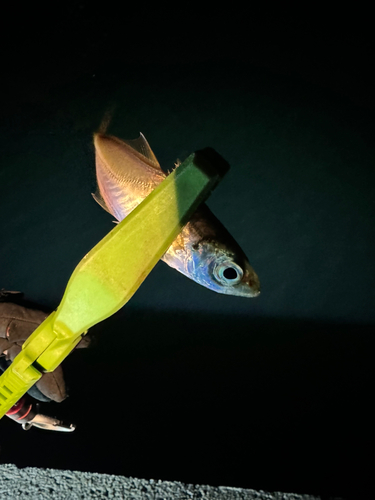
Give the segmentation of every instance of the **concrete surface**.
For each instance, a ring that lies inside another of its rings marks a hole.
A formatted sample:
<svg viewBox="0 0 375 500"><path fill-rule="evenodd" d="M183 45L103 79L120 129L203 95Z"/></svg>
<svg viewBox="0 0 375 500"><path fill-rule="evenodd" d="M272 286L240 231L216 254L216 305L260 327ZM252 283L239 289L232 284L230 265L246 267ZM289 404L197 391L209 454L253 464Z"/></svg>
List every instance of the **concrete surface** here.
<svg viewBox="0 0 375 500"><path fill-rule="evenodd" d="M314 500L319 500L318 496L300 495L290 493L271 493L246 489L226 487L215 487L203 485L193 485L177 482L131 478L113 475L64 470L42 469L29 467L21 469L12 464L0 465L0 499L20 499L29 498L42 500L47 499L71 500L112 498L142 500L170 500L196 499L205 500Z"/></svg>

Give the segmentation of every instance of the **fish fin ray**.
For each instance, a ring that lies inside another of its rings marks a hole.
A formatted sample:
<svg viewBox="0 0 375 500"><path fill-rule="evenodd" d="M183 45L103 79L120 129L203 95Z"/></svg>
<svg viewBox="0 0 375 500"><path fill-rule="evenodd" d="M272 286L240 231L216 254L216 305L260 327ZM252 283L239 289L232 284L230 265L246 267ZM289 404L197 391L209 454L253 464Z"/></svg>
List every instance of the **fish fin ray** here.
<svg viewBox="0 0 375 500"><path fill-rule="evenodd" d="M99 190L99 188L98 187L95 193L91 193L95 201L106 211L112 215L110 210L104 200Z"/></svg>
<svg viewBox="0 0 375 500"><path fill-rule="evenodd" d="M144 135L140 131L140 135L137 139L129 140L123 140L129 146L136 152L144 158L146 159L148 164L156 169L161 170L160 164L159 163L149 144Z"/></svg>
<svg viewBox="0 0 375 500"><path fill-rule="evenodd" d="M99 127L99 133L103 135L106 135L108 129L113 117L115 111L116 105L115 103L112 103L106 110L102 119L101 123Z"/></svg>

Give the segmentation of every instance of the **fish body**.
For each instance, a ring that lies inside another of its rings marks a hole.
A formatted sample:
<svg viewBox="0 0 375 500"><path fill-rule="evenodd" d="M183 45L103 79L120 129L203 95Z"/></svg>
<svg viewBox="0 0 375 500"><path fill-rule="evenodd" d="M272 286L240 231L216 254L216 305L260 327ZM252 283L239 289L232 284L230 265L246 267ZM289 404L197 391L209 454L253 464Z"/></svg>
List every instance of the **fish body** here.
<svg viewBox="0 0 375 500"><path fill-rule="evenodd" d="M162 258L168 265L200 284L219 293L248 297L256 297L260 292L259 280L239 245L206 205L202 204L184 227ZM96 161L97 192L93 195L95 200L118 220L122 220L144 200L166 176L143 135L133 141L123 141L113 136L97 133L94 138Z"/></svg>

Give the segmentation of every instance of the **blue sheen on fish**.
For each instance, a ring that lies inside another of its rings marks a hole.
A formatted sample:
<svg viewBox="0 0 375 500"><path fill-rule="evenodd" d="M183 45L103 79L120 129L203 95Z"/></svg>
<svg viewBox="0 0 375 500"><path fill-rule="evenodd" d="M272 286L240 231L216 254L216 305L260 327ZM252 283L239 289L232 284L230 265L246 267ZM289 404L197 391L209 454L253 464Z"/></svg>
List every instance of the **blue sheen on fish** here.
<svg viewBox="0 0 375 500"><path fill-rule="evenodd" d="M221 223L213 214L206 205L201 205L161 259L170 266L208 289L224 294L247 297L256 297L260 292L259 279L241 248ZM123 220L166 177L148 143L143 135L132 141L124 141L104 133L96 133L94 137L96 160L97 191L93 196L96 201L119 221Z"/></svg>

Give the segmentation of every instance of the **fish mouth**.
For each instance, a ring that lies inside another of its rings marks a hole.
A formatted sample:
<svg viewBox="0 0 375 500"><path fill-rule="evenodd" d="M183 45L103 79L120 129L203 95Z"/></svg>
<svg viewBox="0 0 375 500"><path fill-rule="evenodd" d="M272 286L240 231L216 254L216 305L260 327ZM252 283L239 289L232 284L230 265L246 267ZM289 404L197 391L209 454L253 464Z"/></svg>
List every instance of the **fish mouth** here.
<svg viewBox="0 0 375 500"><path fill-rule="evenodd" d="M247 287L247 291L241 296L251 297L249 298L254 298L260 295L261 292L259 287L255 288L256 287Z"/></svg>
<svg viewBox="0 0 375 500"><path fill-rule="evenodd" d="M260 289L258 288L250 287L244 283L242 283L242 284L236 287L236 289L232 289L231 291L227 290L225 293L239 297L250 298L254 298L260 295Z"/></svg>
<svg viewBox="0 0 375 500"><path fill-rule="evenodd" d="M241 283L238 291L240 291L239 295L252 298L259 296L261 292L260 287L260 282L258 277L254 270L249 266L248 267Z"/></svg>
<svg viewBox="0 0 375 500"><path fill-rule="evenodd" d="M260 295L261 291L260 288L256 288L255 290L253 287L252 292L252 297L256 297Z"/></svg>
<svg viewBox="0 0 375 500"><path fill-rule="evenodd" d="M260 285L257 275L255 280L254 277L248 278L243 279L240 283L232 287L228 287L221 290L220 289L221 293L248 298L254 298L260 295Z"/></svg>

